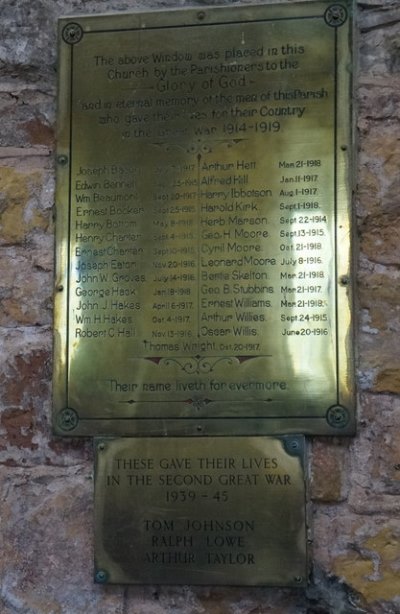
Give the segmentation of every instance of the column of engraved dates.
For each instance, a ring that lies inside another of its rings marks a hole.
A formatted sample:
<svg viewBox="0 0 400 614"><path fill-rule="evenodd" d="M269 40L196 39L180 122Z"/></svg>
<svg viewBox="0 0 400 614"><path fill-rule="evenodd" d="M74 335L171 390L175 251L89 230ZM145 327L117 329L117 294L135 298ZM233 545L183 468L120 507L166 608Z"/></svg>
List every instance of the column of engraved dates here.
<svg viewBox="0 0 400 614"><path fill-rule="evenodd" d="M330 206L326 207L325 198L322 187L325 185L323 181L326 170L326 163L322 157L311 158L307 157L298 159L292 156L278 161L281 184L279 210L279 229L281 264L284 269L280 274L280 299L282 335L308 337L328 335L329 316L327 295L329 256L327 249L332 220L329 215Z"/></svg>

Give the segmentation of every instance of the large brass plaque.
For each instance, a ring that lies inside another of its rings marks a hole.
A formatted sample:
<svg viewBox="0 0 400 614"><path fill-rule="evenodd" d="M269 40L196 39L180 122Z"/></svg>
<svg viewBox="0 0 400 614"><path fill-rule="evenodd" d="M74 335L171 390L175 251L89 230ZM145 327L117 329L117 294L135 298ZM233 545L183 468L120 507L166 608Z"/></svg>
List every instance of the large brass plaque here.
<svg viewBox="0 0 400 614"><path fill-rule="evenodd" d="M307 2L300 4L236 7L70 18L60 20L59 99L54 411L56 433L67 435L158 435L305 433L347 435L354 431L350 295L351 59L351 5L346 3Z"/></svg>
<svg viewBox="0 0 400 614"><path fill-rule="evenodd" d="M98 582L135 583L301 586L307 583L305 496L303 461L304 437L288 436L278 439L265 437L181 438L126 438L110 440L95 440L97 462L95 484L95 578Z"/></svg>

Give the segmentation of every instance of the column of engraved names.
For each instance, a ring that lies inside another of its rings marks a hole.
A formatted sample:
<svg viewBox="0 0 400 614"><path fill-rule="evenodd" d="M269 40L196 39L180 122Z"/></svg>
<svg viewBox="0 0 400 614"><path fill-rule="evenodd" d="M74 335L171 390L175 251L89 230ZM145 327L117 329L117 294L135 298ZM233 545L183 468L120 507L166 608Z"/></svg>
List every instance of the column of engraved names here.
<svg viewBox="0 0 400 614"><path fill-rule="evenodd" d="M141 270L141 261L146 252L141 244L142 234L141 227L145 208L137 203L137 168L121 164L103 164L91 165L82 163L78 165L72 184L71 238L71 299L73 307L73 339L89 339L136 337L136 314L141 309L140 288L146 281L146 276Z"/></svg>
<svg viewBox="0 0 400 614"><path fill-rule="evenodd" d="M331 281L330 266L332 259L330 240L333 213L330 202L331 184L326 162L323 157L318 157L318 148L315 148L316 156L296 159L296 155L277 161L276 167L280 178L279 235L281 260L280 280L281 332L282 336L317 337L329 335L329 315L327 295L329 285Z"/></svg>
<svg viewBox="0 0 400 614"><path fill-rule="evenodd" d="M249 157L238 157L229 162L202 161L199 197L200 221L200 255L199 330L201 338L208 338L212 350L232 353L243 351L257 353L260 349L260 329L267 320L267 313L272 305L271 297L274 292L270 272L277 260L271 256L268 243L270 234L269 221L269 210L272 197L272 191L267 181L260 181L260 161Z"/></svg>

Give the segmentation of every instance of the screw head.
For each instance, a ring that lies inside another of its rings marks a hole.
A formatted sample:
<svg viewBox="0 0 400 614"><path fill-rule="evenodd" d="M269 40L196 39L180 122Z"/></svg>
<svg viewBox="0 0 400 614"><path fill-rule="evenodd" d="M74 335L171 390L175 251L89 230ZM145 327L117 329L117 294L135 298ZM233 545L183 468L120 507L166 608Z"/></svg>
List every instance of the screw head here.
<svg viewBox="0 0 400 614"><path fill-rule="evenodd" d="M67 431L71 431L75 429L79 422L79 417L77 413L74 409L70 408L65 408L58 414L57 421L58 425L62 430Z"/></svg>
<svg viewBox="0 0 400 614"><path fill-rule="evenodd" d="M301 450L301 444L297 437L284 437L283 440L283 446L287 454L295 456L299 454Z"/></svg>
<svg viewBox="0 0 400 614"><path fill-rule="evenodd" d="M106 583L108 579L108 575L107 571L103 570L97 570L97 571L95 574L95 581L98 583L102 583L102 584Z"/></svg>
<svg viewBox="0 0 400 614"><path fill-rule="evenodd" d="M326 419L328 423L331 427L338 428L344 428L348 424L349 420L349 414L348 410L344 407L340 405L335 405L327 409L326 415Z"/></svg>
<svg viewBox="0 0 400 614"><path fill-rule="evenodd" d="M57 163L62 166L63 166L67 165L68 161L68 157L66 155L62 154L58 156L57 157Z"/></svg>
<svg viewBox="0 0 400 614"><path fill-rule="evenodd" d="M78 43L82 39L83 33L82 27L78 24L73 22L68 24L63 28L62 35L63 40L68 44L72 45Z"/></svg>
<svg viewBox="0 0 400 614"><path fill-rule="evenodd" d="M329 26L334 27L339 27L344 24L347 19L347 11L345 7L338 4L334 4L329 7L325 12L324 17L325 21Z"/></svg>

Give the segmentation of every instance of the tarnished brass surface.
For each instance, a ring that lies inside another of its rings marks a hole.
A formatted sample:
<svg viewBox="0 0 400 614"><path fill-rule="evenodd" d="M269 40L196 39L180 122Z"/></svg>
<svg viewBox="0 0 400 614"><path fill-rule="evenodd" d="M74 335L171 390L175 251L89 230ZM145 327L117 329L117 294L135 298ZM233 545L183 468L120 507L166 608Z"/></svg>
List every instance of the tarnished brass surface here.
<svg viewBox="0 0 400 614"><path fill-rule="evenodd" d="M303 461L304 439L301 435L278 439L265 437L179 438L126 438L110 440L96 440L95 515L95 579L99 582L128 583L302 586L307 582L305 495Z"/></svg>
<svg viewBox="0 0 400 614"><path fill-rule="evenodd" d="M65 435L115 434L254 434L284 432L348 435L354 431L350 294L351 282L350 249L350 161L351 5L307 2L302 4L237 7L69 18L60 21L59 101L54 411L55 431Z"/></svg>

